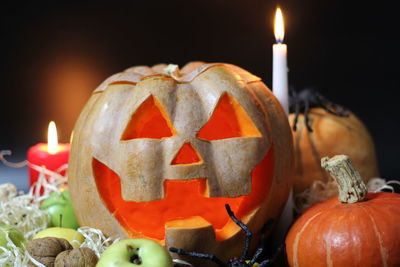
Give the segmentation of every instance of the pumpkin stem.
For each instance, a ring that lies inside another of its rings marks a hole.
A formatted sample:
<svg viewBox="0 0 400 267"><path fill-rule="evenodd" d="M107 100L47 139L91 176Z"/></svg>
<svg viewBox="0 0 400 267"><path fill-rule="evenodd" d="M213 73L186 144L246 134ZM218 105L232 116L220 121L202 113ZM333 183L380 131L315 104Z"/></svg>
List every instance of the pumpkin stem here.
<svg viewBox="0 0 400 267"><path fill-rule="evenodd" d="M175 64L170 64L166 67L165 67L163 71L168 75L171 76L176 79L180 77L181 77L181 72L180 74L179 66Z"/></svg>
<svg viewBox="0 0 400 267"><path fill-rule="evenodd" d="M349 157L346 155L336 155L330 159L327 157L321 158L321 165L325 170L329 172L338 185L339 193L339 200L343 203L354 203L358 202L363 201L366 196L368 192L366 187L360 176L359 172L354 168L351 162Z"/></svg>

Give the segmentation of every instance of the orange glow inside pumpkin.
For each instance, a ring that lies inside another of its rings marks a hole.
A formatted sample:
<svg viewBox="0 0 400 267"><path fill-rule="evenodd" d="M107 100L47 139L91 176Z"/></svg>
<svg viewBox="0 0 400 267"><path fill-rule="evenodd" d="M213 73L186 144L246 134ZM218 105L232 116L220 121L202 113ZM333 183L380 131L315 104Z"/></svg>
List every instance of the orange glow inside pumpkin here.
<svg viewBox="0 0 400 267"><path fill-rule="evenodd" d="M268 154L257 166L252 173L252 189L251 194L234 198L222 197L210 197L206 196L207 187L206 178L183 180L164 180L164 187L165 195L164 199L146 202L124 201L121 196L121 183L118 175L98 160L93 159L93 169L98 191L104 202L109 210L116 218L130 235L132 237L139 237L143 236L161 241L164 239L165 231L164 227L167 222L197 216L201 217L213 225L218 240L224 240L232 235L225 231L224 226L231 220L226 212L224 205L228 203L239 219L248 214L262 202L269 191L273 175L273 165L274 161L272 148Z"/></svg>
<svg viewBox="0 0 400 267"><path fill-rule="evenodd" d="M150 96L144 101L134 113L120 140L127 140L141 138L148 138L159 139L173 136L175 131L168 120L164 110L159 102L152 96Z"/></svg>
<svg viewBox="0 0 400 267"><path fill-rule="evenodd" d="M260 205L269 191L273 175L274 156L272 147L267 155L252 171L252 186L250 195L231 198L225 197L208 197L207 178L203 178L184 180L164 180L164 199L146 202L125 201L121 197L121 181L117 174L101 162L93 158L93 170L98 192L108 209L132 237L139 237L143 236L161 241L164 239L166 223L172 221L200 217L210 223L216 232L217 240L224 240L233 234L226 229L233 229L225 226L231 221L225 209L225 204L229 204L236 215L240 219L247 215ZM213 140L240 137L261 137L261 134L240 104L225 92L221 97L210 119L200 130L197 137L202 139ZM122 136L121 140L127 140L135 138L162 138L174 135L174 131L164 110L157 100L152 95L141 104L132 117ZM170 164L195 164L204 163L201 155L194 149L190 143L185 143Z"/></svg>
<svg viewBox="0 0 400 267"><path fill-rule="evenodd" d="M203 163L197 152L190 143L185 143L178 152L177 154L171 163L171 165L186 164L193 164L195 163L199 164Z"/></svg>
<svg viewBox="0 0 400 267"><path fill-rule="evenodd" d="M197 135L198 139L215 140L239 137L261 137L261 134L258 130L241 105L236 100L226 93L221 96L221 97L210 119L200 130Z"/></svg>

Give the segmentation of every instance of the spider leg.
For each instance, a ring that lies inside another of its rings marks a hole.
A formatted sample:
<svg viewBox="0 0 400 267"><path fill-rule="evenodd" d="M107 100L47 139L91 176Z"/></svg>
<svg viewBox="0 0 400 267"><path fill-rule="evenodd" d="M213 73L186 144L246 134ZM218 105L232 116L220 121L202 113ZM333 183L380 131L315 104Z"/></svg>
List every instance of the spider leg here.
<svg viewBox="0 0 400 267"><path fill-rule="evenodd" d="M320 93L318 92L317 91L316 96L317 98L319 103L322 105L323 104L330 106L336 106L336 104L331 101Z"/></svg>
<svg viewBox="0 0 400 267"><path fill-rule="evenodd" d="M296 101L297 101L302 98L301 97L300 95L299 97L299 92L292 86L290 87L289 88L289 109L291 110L293 110L293 107ZM292 112L294 111L290 111Z"/></svg>
<svg viewBox="0 0 400 267"><path fill-rule="evenodd" d="M274 262L277 258L279 254L280 254L284 247L283 243L282 245L278 247L278 248L274 254L270 259L267 259L262 262L257 266L259 267L265 267Z"/></svg>
<svg viewBox="0 0 400 267"><path fill-rule="evenodd" d="M263 252L265 248L263 247L259 247L256 251L251 260L249 261L248 266L253 266L255 262L256 262L258 258Z"/></svg>
<svg viewBox="0 0 400 267"><path fill-rule="evenodd" d="M349 115L349 113L347 113L347 109L343 107L332 102L328 99L319 93L318 92L317 97L318 101L321 107L327 112L337 116L344 117L348 117Z"/></svg>
<svg viewBox="0 0 400 267"><path fill-rule="evenodd" d="M176 253L180 255L189 256L204 259L208 259L214 262L220 266L221 267L226 267L226 265L218 258L215 255L211 254L207 254L189 251L186 251L182 249L178 249L170 246L169 251Z"/></svg>
<svg viewBox="0 0 400 267"><path fill-rule="evenodd" d="M308 131L311 132L313 132L312 128L309 123L309 111L310 105L309 101L305 101L304 115L305 121L306 126Z"/></svg>
<svg viewBox="0 0 400 267"><path fill-rule="evenodd" d="M295 116L293 122L293 128L292 126L293 131L296 131L297 129L297 125L300 112L300 104L298 100L296 100L294 104L295 112Z"/></svg>
<svg viewBox="0 0 400 267"><path fill-rule="evenodd" d="M226 208L228 214L233 221L244 231L246 236L244 249L243 250L241 258L244 259L246 259L248 254L249 249L251 240L252 238L252 233L246 225L238 219L235 216L229 205L230 204L225 204L225 208Z"/></svg>
<svg viewBox="0 0 400 267"><path fill-rule="evenodd" d="M266 260L265 260L258 265L257 267L265 267L269 265L269 264L273 262L269 259L268 259Z"/></svg>
<svg viewBox="0 0 400 267"><path fill-rule="evenodd" d="M328 106L325 104L321 104L321 107L329 113L330 113L337 116L342 117L348 117L349 115L349 113L347 113L344 111L336 111L332 109Z"/></svg>
<svg viewBox="0 0 400 267"><path fill-rule="evenodd" d="M297 92L294 87L295 86L290 86L289 89L289 95L293 96L297 96Z"/></svg>
<svg viewBox="0 0 400 267"><path fill-rule="evenodd" d="M261 230L261 233L259 241L259 247L253 256L249 263L249 266L253 266L253 265L257 260L260 255L261 255L265 248L264 245L266 231L270 229L274 221L275 220L271 219L264 224Z"/></svg>

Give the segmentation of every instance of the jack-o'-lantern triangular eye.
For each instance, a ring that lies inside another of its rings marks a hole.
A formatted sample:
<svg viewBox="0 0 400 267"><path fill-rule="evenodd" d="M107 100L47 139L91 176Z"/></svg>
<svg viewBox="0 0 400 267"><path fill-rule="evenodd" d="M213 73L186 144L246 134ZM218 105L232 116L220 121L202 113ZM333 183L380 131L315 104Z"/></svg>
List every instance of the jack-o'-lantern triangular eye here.
<svg viewBox="0 0 400 267"><path fill-rule="evenodd" d="M141 104L133 114L122 135L121 140L128 140L140 138L146 138L159 139L172 136L176 133L171 124L165 111L161 105L156 98L151 95Z"/></svg>
<svg viewBox="0 0 400 267"><path fill-rule="evenodd" d="M261 134L249 116L244 109L233 97L226 93L224 93L221 97L210 119L200 130L197 135L198 139L215 140L239 137L260 137Z"/></svg>

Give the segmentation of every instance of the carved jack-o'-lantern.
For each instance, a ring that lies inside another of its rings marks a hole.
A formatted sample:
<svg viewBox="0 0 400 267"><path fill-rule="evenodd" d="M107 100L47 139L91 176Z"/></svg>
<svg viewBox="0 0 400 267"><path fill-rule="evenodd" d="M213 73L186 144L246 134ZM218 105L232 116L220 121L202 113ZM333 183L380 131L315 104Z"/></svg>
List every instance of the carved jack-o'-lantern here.
<svg viewBox="0 0 400 267"><path fill-rule="evenodd" d="M292 139L287 117L273 95L259 78L236 66L227 64L190 63L182 69L182 75L161 73L166 65L158 65L153 68L138 66L112 76L96 89L80 116L74 130L69 169L69 183L75 211L80 224L98 228L108 235L123 237L144 237L153 239L170 246L216 254L222 259L238 255L242 248L243 234L226 213L224 205L229 204L239 218L257 233L268 218L277 218L287 199L293 162Z"/></svg>

